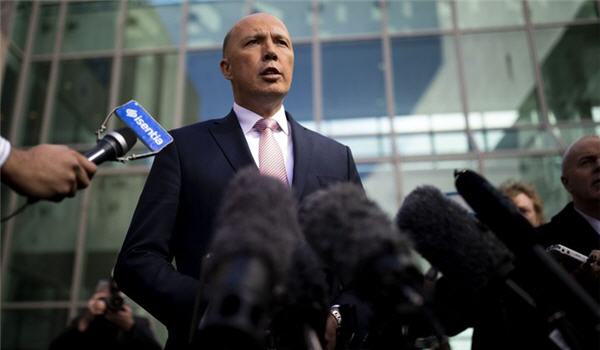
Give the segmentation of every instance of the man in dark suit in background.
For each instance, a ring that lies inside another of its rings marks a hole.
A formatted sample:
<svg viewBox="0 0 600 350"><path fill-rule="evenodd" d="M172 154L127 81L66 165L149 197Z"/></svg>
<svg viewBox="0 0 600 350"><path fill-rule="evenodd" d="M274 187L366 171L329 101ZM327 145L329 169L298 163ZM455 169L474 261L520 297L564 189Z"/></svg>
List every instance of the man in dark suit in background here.
<svg viewBox="0 0 600 350"><path fill-rule="evenodd" d="M174 141L156 157L142 193L115 267L115 279L124 292L166 325L169 331L166 349L181 348L186 344L196 294L199 287L200 263L212 238L213 222L224 189L237 171L248 166L258 167L263 173L275 176L290 186L299 200L314 191L335 182L351 181L361 184L350 148L302 127L284 110L283 101L291 85L294 60L293 46L287 28L280 20L270 15L259 13L243 18L229 32L223 41L223 58L220 65L223 76L231 82L234 99L233 109L225 118L198 123L172 131ZM276 153L269 161L263 159L263 131L257 131L255 126L260 120L277 122L270 133L270 149ZM262 168L268 163L278 163L277 171ZM171 265L174 257L176 267ZM278 146L273 147L273 138Z"/></svg>

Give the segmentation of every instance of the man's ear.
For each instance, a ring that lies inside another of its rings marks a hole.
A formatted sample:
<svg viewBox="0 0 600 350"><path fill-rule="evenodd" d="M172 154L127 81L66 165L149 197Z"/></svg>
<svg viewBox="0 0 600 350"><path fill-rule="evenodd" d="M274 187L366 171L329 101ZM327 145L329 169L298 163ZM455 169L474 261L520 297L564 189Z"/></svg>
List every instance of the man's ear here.
<svg viewBox="0 0 600 350"><path fill-rule="evenodd" d="M567 177L563 175L563 176L560 177L561 181L561 184L562 182L564 188L565 188L566 191L570 193L568 179Z"/></svg>
<svg viewBox="0 0 600 350"><path fill-rule="evenodd" d="M231 66L227 58L223 58L220 62L220 68L222 73L225 78L225 79L230 80L232 79L231 70Z"/></svg>

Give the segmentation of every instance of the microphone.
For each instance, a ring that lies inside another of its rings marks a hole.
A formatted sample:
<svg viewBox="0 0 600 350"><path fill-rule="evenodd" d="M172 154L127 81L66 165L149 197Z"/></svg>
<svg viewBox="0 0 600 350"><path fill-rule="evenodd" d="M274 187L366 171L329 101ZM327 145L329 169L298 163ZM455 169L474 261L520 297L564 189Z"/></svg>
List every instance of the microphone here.
<svg viewBox="0 0 600 350"><path fill-rule="evenodd" d="M292 264L295 250L301 239L301 233L297 220L296 205L291 193L285 186L276 179L260 175L255 168L247 168L239 172L233 179L226 192L217 216L215 235L203 264L201 279L201 287L195 307L192 340L195 344L211 348L236 349L234 348L259 349L264 348L268 328L277 303L285 293L286 274Z"/></svg>
<svg viewBox="0 0 600 350"><path fill-rule="evenodd" d="M361 188L353 184L343 183L313 193L300 204L299 219L307 240L327 268L342 283L343 293L355 291L358 297L355 310L361 312L351 324L365 324L350 332L352 339L341 339L345 341L359 342L350 346L390 347L390 344L405 345L403 337L398 335L399 329L405 320L419 311L424 302L420 292L423 277L412 263L410 255L410 242L396 231L387 215L373 202L369 200ZM347 324L346 315L342 315L342 324ZM369 311L372 306L373 311L372 318ZM332 288L338 287L332 284Z"/></svg>
<svg viewBox="0 0 600 350"><path fill-rule="evenodd" d="M83 153L86 158L98 165L106 161L113 161L120 157L124 156L135 144L137 140L136 134L129 128L125 127L120 129L107 133L97 144L94 148Z"/></svg>
<svg viewBox="0 0 600 350"><path fill-rule="evenodd" d="M532 226L518 211L515 206L482 176L470 170L455 171L455 183L457 190L482 221L515 253L518 262L517 266L522 272L525 277L522 281L534 295L539 309L547 315L549 319L556 320L560 328L565 308L573 308L574 315L588 319L587 325L595 327L596 337L600 328L600 307L584 289L547 253L543 247L536 243L536 233Z"/></svg>
<svg viewBox="0 0 600 350"><path fill-rule="evenodd" d="M396 216L396 223L400 231L406 233L413 241L418 252L435 267L439 269L446 277L459 285L471 294L476 295L494 279L506 277L513 268L513 254L492 233L484 229L468 211L454 201L448 198L438 189L432 186L422 186L412 191L405 199Z"/></svg>

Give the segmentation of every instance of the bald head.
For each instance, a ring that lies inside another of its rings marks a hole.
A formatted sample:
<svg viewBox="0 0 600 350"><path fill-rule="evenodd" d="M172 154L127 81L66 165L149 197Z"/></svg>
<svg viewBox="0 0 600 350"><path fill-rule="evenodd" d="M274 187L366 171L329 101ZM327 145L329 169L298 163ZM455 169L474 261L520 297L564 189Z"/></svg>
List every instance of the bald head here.
<svg viewBox="0 0 600 350"><path fill-rule="evenodd" d="M222 45L222 56L225 58L228 45L231 37L237 29L238 30L241 26L243 26L245 22L253 20L259 18L269 18L269 19L280 23L283 28L285 29L287 33L287 28L283 22L278 18L269 14L265 13L255 13L244 17L234 24L232 28L228 31L224 38ZM289 37L289 32L288 35Z"/></svg>
<svg viewBox="0 0 600 350"><path fill-rule="evenodd" d="M563 157L562 166L562 173L561 180L565 188L572 196L575 207L587 214L593 217L600 219L600 137L596 135L589 135L581 138L568 147Z"/></svg>

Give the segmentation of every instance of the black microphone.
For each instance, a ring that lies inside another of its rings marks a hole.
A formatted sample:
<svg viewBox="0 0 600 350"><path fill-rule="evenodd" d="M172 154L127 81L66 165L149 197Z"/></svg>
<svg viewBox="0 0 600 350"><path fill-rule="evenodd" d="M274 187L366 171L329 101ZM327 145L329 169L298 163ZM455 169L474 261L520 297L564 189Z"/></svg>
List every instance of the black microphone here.
<svg viewBox="0 0 600 350"><path fill-rule="evenodd" d="M99 140L94 148L83 153L83 155L91 161L98 165L106 161L113 161L124 155L134 146L137 141L137 135L130 129L126 127L109 132L100 140Z"/></svg>
<svg viewBox="0 0 600 350"><path fill-rule="evenodd" d="M234 177L225 194L216 220L215 235L209 249L209 253L202 265L201 286L194 314L192 343L212 349L262 349L265 345L269 326L276 304L285 292L286 275L293 261L294 252L301 239L301 233L297 220L296 204L290 190L276 179L260 175L255 168L249 168L241 171Z"/></svg>
<svg viewBox="0 0 600 350"><path fill-rule="evenodd" d="M600 320L600 307L584 289L565 271L563 267L546 252L544 248L536 243L536 233L532 226L520 213L510 200L480 175L470 170L455 171L455 183L457 190L482 221L514 252L518 260L518 268L528 276L536 276L537 285L529 285L529 289L535 294L535 299L550 317L566 303L575 308L577 313L589 317L592 323L597 325Z"/></svg>
<svg viewBox="0 0 600 350"><path fill-rule="evenodd" d="M351 346L388 347L392 344L405 346L403 337L398 334L402 321L418 312L424 303L420 291L422 276L413 264L408 239L396 232L388 216L375 203L368 199L363 190L354 184L342 183L314 193L307 197L300 206L299 219L307 240L324 263L329 272L341 281L342 299L347 291L355 292L358 297L357 305L358 321L352 323L358 324ZM347 318L342 314L342 326ZM370 306L363 308L363 302ZM372 316L367 312L372 308ZM333 288L339 287L333 284Z"/></svg>
<svg viewBox="0 0 600 350"><path fill-rule="evenodd" d="M495 278L504 278L513 268L513 254L492 233L484 229L468 211L457 203L447 197L438 189L432 186L422 186L412 191L405 199L396 216L396 223L400 231L407 234L415 244L417 251L444 275L475 295L485 287Z"/></svg>

